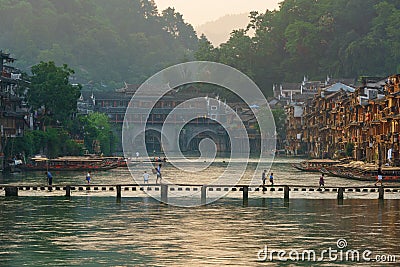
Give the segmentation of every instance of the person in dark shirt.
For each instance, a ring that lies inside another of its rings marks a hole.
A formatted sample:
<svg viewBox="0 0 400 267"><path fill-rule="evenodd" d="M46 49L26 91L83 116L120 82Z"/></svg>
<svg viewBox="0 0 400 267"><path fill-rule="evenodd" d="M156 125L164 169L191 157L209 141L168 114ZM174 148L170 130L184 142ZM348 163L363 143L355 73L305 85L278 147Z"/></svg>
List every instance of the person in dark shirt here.
<svg viewBox="0 0 400 267"><path fill-rule="evenodd" d="M322 186L324 186L324 175L323 173L320 177L319 184L320 188Z"/></svg>
<svg viewBox="0 0 400 267"><path fill-rule="evenodd" d="M160 180L160 184L162 180L161 167L162 166L160 163L156 169L156 174L157 176L156 181L156 185L158 181L159 178Z"/></svg>
<svg viewBox="0 0 400 267"><path fill-rule="evenodd" d="M47 176L48 185L51 186L52 185L53 177L50 171L48 171L46 172Z"/></svg>

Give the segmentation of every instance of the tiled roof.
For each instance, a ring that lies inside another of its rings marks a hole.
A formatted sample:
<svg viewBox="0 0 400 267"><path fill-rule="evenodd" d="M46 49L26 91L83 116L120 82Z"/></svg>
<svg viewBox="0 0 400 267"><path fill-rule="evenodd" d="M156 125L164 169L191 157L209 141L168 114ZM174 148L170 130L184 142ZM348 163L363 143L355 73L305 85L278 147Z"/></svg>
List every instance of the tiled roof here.
<svg viewBox="0 0 400 267"><path fill-rule="evenodd" d="M336 83L332 85L325 88L324 87L324 91L331 92L336 92L340 90L343 90L349 92L354 92L355 90L355 88L348 86L342 83Z"/></svg>

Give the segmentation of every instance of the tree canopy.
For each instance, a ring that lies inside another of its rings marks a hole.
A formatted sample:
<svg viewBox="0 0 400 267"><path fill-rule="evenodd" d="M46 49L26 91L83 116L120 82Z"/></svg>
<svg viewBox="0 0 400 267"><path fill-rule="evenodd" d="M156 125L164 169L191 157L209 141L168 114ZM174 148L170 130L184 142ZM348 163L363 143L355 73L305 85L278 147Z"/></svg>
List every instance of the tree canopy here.
<svg viewBox="0 0 400 267"><path fill-rule="evenodd" d="M246 29L233 31L229 41L217 48L203 41L200 42L199 50L196 54L197 59L209 59L236 67L254 79L266 95L272 95L272 84L280 82L296 82L302 79L304 75L317 79L324 79L327 75L339 78L355 78L362 75L386 76L400 71L400 33L397 28L400 23L400 2L396 0L287 0L280 2L280 9L263 13L251 12L249 16L250 22ZM249 34L254 30L254 35Z"/></svg>
<svg viewBox="0 0 400 267"><path fill-rule="evenodd" d="M198 38L192 26L185 22L181 14L170 8L160 13L153 0L67 0L22 0L18 1L0 0L0 22L2 30L0 37L0 47L4 50L8 50L18 56L17 66L28 71L29 67L41 61L53 61L57 64L69 64L76 72L77 82L84 84L90 81L96 85L108 86L114 89L125 81L129 83L140 83L156 72L168 66L193 58L192 54L197 48Z"/></svg>
<svg viewBox="0 0 400 267"><path fill-rule="evenodd" d="M263 13L253 12L249 13L249 24L247 28L233 31L230 40L218 47L213 47L205 35L198 38L192 26L184 21L184 16L171 7L160 12L153 0L22 0L18 1L0 0L0 23L2 27L0 38L0 47L18 55L17 67L28 69L39 61L53 61L57 64L69 64L76 72L77 82L95 84L114 89L125 81L129 83L140 83L161 69L174 64L193 59L221 62L237 68L252 77L266 95L272 95L272 83L300 81L305 75L314 79L323 79L328 75L339 78L354 78L363 75L386 76L400 71L400 35L398 28L400 21L400 2L396 0L285 0L281 2L279 10L267 11Z"/></svg>
<svg viewBox="0 0 400 267"><path fill-rule="evenodd" d="M114 147L114 139L109 121L109 119L106 114L99 113L95 112L90 114L87 116L83 116L79 118L84 127L84 131L85 145L90 153L102 153L106 155L110 155L113 151Z"/></svg>
<svg viewBox="0 0 400 267"><path fill-rule="evenodd" d="M60 123L70 119L72 114L76 113L77 105L77 99L79 98L81 86L79 85L72 85L69 81L69 77L75 72L65 64L61 67L57 67L54 62L42 62L32 67L32 72L30 88L27 92L27 99L29 104L37 113L38 118L41 123L47 123L54 124L58 121Z"/></svg>

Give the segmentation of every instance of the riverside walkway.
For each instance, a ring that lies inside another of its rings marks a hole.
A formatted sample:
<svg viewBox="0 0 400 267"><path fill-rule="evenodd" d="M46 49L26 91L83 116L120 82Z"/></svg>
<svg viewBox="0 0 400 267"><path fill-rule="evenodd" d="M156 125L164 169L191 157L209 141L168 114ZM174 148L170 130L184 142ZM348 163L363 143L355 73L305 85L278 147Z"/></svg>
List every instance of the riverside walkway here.
<svg viewBox="0 0 400 267"><path fill-rule="evenodd" d="M110 185L84 184L86 185L55 185L51 186L37 185L0 185L0 196L9 197L24 196L64 196L68 197L81 196L112 196L117 198L128 197L145 197L149 195L156 196L163 202L168 202L168 197L184 197L188 195L200 198L202 204L206 204L208 198L212 198L226 193L226 197L238 197L242 198L245 204L249 198L280 198L287 199L291 198L324 199L349 199L353 198L374 199L400 199L400 185L374 186L331 187L291 185L258 186L252 185L210 185L188 184L132 184Z"/></svg>

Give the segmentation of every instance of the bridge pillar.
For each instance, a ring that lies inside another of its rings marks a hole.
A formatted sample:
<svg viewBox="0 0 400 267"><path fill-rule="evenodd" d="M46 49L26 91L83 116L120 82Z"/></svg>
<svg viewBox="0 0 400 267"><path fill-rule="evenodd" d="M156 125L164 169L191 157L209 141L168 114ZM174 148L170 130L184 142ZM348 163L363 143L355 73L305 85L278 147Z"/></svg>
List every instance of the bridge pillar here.
<svg viewBox="0 0 400 267"><path fill-rule="evenodd" d="M338 187L338 192L337 199L344 199L344 189L345 188L341 187L339 189Z"/></svg>
<svg viewBox="0 0 400 267"><path fill-rule="evenodd" d="M289 193L290 189L289 191L289 186L285 185L284 188L284 199L288 200L289 198Z"/></svg>
<svg viewBox="0 0 400 267"><path fill-rule="evenodd" d="M117 199L120 199L121 197L121 185L117 185L116 187L117 191L117 196L116 194Z"/></svg>
<svg viewBox="0 0 400 267"><path fill-rule="evenodd" d="M67 185L66 188L66 195L64 196L69 197L71 196L71 189L70 185Z"/></svg>
<svg viewBox="0 0 400 267"><path fill-rule="evenodd" d="M207 193L206 189L207 191L207 186L203 185L201 188L201 205L205 205L206 203Z"/></svg>
<svg viewBox="0 0 400 267"><path fill-rule="evenodd" d="M243 205L246 206L248 205L248 196L249 186L243 186Z"/></svg>
<svg viewBox="0 0 400 267"><path fill-rule="evenodd" d="M379 199L384 199L384 187L382 186L380 186L378 190L379 194Z"/></svg>
<svg viewBox="0 0 400 267"><path fill-rule="evenodd" d="M14 186L6 186L5 189L5 195L6 197L13 196L18 196L18 187Z"/></svg>
<svg viewBox="0 0 400 267"><path fill-rule="evenodd" d="M169 202L168 201L168 185L166 184L161 184L161 201L165 203Z"/></svg>

